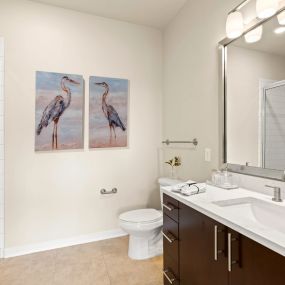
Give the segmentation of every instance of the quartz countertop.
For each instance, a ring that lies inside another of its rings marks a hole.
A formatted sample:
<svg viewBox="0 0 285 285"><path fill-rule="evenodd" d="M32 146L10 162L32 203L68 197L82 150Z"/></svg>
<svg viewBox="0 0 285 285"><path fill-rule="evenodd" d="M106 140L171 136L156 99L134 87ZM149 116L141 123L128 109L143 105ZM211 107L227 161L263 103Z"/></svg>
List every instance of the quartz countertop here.
<svg viewBox="0 0 285 285"><path fill-rule="evenodd" d="M264 201L271 204L273 206L284 207L285 211L285 202L279 203L273 202L271 197L266 195L240 188L232 190L226 190L213 186L208 185L205 193L189 196L185 196L171 191L171 187L162 187L162 192L172 197L182 203L217 221L249 238L282 255L285 256L285 232L279 231L272 227L259 222L250 215L249 215L247 211L243 211L241 206L239 211L233 211L228 207L221 207L213 203L214 202L232 199L249 198L253 198ZM284 217L284 224L285 222L285 215Z"/></svg>

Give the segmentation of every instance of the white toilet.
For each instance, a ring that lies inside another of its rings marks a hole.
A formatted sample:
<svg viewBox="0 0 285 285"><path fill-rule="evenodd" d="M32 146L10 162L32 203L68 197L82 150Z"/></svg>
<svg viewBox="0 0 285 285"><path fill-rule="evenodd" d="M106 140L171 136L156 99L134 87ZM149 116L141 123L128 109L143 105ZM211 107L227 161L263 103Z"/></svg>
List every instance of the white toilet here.
<svg viewBox="0 0 285 285"><path fill-rule="evenodd" d="M129 245L128 254L131 259L141 260L151 258L158 255L162 255L162 236L161 232L163 223L163 215L161 210L151 209L139 209L137 210L131 211L123 213L119 216L119 223L121 228L130 235L129 238ZM161 187L166 186L174 185L181 182L181 181L168 178L160 178L158 181L160 185L160 189L161 205L162 203L162 194Z"/></svg>

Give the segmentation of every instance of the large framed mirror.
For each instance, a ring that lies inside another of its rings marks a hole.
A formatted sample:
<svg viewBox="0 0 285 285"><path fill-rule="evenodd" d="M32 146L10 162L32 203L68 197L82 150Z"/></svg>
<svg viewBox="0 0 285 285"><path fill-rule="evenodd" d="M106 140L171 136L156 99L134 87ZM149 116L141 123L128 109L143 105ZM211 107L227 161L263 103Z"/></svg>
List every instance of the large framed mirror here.
<svg viewBox="0 0 285 285"><path fill-rule="evenodd" d="M285 25L281 26L276 15L268 19L254 23L250 30L254 29L256 38L248 37L246 33L236 40L225 40L221 43L223 59L223 68L222 81L224 104L224 155L223 162L228 164L230 171L279 180L285 180L284 172L285 168Z"/></svg>

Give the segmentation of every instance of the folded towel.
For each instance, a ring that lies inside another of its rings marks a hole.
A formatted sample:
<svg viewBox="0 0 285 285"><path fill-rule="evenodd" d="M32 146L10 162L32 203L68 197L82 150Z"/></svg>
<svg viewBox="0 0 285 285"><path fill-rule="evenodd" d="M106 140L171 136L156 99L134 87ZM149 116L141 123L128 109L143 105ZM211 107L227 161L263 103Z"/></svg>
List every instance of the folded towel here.
<svg viewBox="0 0 285 285"><path fill-rule="evenodd" d="M189 181L182 183L177 184L172 186L171 189L172 192L183 194L183 195L188 196L206 192L206 184L204 183L197 183L193 181L189 180Z"/></svg>
<svg viewBox="0 0 285 285"><path fill-rule="evenodd" d="M206 192L206 184L204 183L196 183L198 184L193 184L185 186L183 186L181 190L181 194L186 195L184 196L189 196Z"/></svg>

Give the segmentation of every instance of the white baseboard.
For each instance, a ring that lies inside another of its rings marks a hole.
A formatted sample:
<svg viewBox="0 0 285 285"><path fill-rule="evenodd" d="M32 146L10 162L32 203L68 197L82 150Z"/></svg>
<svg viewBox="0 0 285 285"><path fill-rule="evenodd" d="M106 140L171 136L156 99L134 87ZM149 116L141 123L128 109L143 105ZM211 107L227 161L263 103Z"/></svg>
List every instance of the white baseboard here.
<svg viewBox="0 0 285 285"><path fill-rule="evenodd" d="M119 229L113 229L115 230L110 230L102 232L85 235L65 239L49 241L41 243L33 244L26 245L17 247L4 248L4 258L6 258L24 255L38 252L50 250L60 248L76 245L93 242L108 239L119 237L127 235L123 230Z"/></svg>

